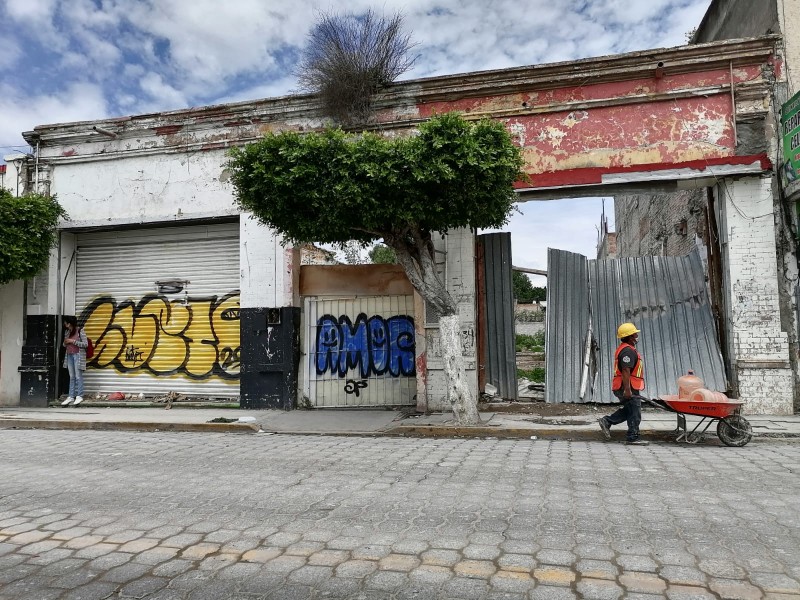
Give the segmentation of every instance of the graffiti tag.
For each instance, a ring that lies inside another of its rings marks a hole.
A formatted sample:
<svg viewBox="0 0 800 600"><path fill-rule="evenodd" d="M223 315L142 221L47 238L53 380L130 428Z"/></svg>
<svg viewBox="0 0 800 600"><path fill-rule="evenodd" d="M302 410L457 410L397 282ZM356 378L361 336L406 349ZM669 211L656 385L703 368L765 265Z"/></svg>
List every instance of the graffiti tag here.
<svg viewBox="0 0 800 600"><path fill-rule="evenodd" d="M360 396L360 389L366 388L369 383L365 380L361 380L359 381L351 379L347 379L345 384L344 390L346 394L355 394L356 398Z"/></svg>
<svg viewBox="0 0 800 600"><path fill-rule="evenodd" d="M316 371L319 376L329 372L343 379L351 369L357 369L362 379L373 375L383 375L388 374L392 377L409 376L415 375L415 344L414 321L411 316L401 315L385 318L376 315L369 318L363 312L357 316L354 324L346 314L337 318L331 315L324 315L317 320L316 353Z"/></svg>
<svg viewBox="0 0 800 600"><path fill-rule="evenodd" d="M113 297L99 297L85 307L79 319L87 334L94 341L95 353L89 364L95 368L112 368L123 373L148 372L156 376L183 375L192 379L202 380L217 377L223 379L235 379L239 377L240 359L239 292L235 291L224 296L194 297L174 301L162 295L146 295L138 301L128 300L117 302Z"/></svg>

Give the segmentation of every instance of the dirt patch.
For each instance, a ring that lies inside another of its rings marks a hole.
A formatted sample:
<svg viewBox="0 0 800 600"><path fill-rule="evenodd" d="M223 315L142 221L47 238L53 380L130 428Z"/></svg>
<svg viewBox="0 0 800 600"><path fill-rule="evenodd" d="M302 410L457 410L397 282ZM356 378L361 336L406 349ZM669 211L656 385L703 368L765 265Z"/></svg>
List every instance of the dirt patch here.
<svg viewBox="0 0 800 600"><path fill-rule="evenodd" d="M570 403L559 404L540 402L496 402L492 403L483 403L479 405L479 410L483 412L512 413L517 413L532 414L545 417L592 415L603 414L611 409L612 405L600 404L568 404Z"/></svg>

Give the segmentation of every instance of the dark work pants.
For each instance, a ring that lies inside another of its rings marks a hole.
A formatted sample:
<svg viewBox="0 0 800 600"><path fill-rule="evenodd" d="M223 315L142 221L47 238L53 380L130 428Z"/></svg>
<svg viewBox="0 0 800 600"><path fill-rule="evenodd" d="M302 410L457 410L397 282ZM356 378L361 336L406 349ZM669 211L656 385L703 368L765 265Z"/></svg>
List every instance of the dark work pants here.
<svg viewBox="0 0 800 600"><path fill-rule="evenodd" d="M628 441L636 441L639 437L639 428L641 421L641 397L634 394L630 400L624 400L622 391L613 391L614 395L622 401L622 406L616 411L610 415L604 417L605 421L610 425L614 425L627 421L628 428L626 437Z"/></svg>

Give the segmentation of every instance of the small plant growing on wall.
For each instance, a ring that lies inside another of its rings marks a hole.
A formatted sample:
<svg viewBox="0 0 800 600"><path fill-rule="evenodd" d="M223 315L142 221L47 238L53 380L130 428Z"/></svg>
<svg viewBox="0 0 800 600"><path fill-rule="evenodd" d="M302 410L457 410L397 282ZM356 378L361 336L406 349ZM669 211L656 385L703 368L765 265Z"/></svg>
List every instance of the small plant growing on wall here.
<svg viewBox="0 0 800 600"><path fill-rule="evenodd" d="M348 135L339 129L302 135L292 132L269 134L260 141L232 151L230 165L239 206L293 242L343 243L352 240L368 243L381 239L394 253L412 285L441 315L439 323L444 364L449 383L448 398L459 424L478 423L477 402L466 383L457 305L435 268L433 234L457 228L496 228L505 225L514 201L513 182L523 178L521 153L502 124L487 120L469 122L453 112L433 118L419 126L418 135L389 139L373 134Z"/></svg>
<svg viewBox="0 0 800 600"><path fill-rule="evenodd" d="M369 121L372 111L372 100L374 95L412 67L416 59L409 54L414 45L403 29L403 17L399 12L385 18L369 10L362 15L322 13L309 34L306 47L297 70L297 76L302 90L317 94L327 114L341 124L347 126L363 124Z"/></svg>

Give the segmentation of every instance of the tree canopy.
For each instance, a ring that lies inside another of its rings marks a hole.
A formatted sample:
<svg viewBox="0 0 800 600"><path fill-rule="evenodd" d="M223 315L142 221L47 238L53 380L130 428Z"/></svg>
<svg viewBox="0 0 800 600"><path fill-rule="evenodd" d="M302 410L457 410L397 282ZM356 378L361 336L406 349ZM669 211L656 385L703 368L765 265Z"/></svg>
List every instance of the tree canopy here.
<svg viewBox="0 0 800 600"><path fill-rule="evenodd" d="M528 276L520 271L514 270L512 276L512 280L514 296L519 303L529 303L533 301L533 286Z"/></svg>
<svg viewBox="0 0 800 600"><path fill-rule="evenodd" d="M471 123L453 112L430 119L419 127L419 135L397 138L389 138L370 133L348 135L336 128L319 133L282 132L268 135L260 141L233 150L230 164L240 206L294 242L345 242L352 239L369 242L379 239L387 233L394 237L407 235L411 230L444 232L457 227L500 227L505 224L514 198L512 183L521 177L522 158L502 124L487 120Z"/></svg>
<svg viewBox="0 0 800 600"><path fill-rule="evenodd" d="M0 285L16 280L32 278L47 266L51 249L57 241L57 227L59 219L67 215L54 197L32 194L20 197L13 196L8 190L0 189Z"/></svg>
<svg viewBox="0 0 800 600"><path fill-rule="evenodd" d="M389 247L383 244L376 244L369 252L370 261L374 264L393 264L397 263L396 253Z"/></svg>

